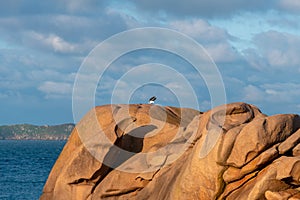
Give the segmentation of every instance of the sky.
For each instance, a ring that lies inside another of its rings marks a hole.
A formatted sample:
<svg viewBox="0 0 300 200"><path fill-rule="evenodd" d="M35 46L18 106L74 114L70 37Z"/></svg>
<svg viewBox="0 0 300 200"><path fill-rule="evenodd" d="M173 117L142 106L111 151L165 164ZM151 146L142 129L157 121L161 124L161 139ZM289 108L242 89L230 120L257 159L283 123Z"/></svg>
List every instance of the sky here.
<svg viewBox="0 0 300 200"><path fill-rule="evenodd" d="M74 122L74 101L74 86L78 77L78 73L86 59L98 45L120 33L138 28L155 27L174 30L201 44L215 64L221 76L226 95L225 103L238 102L246 102L258 106L267 116L282 113L300 113L300 2L296 0L268 0L264 1L232 0L225 1L213 0L160 1L132 0L75 0L34 1L10 0L11 1L0 1L0 125L27 123L41 125ZM156 95L158 104L176 106L189 107L205 111L212 108L212 94L205 78L200 75L187 60L173 53L159 49L146 48L129 52L116 58L99 78L94 71L85 78L98 80L94 96L94 106L113 103L146 103L149 97ZM117 48L129 47L139 42L140 36L128 38L117 45ZM80 117L92 107L88 105L82 108ZM106 51L107 55L115 50L108 47ZM103 60L105 53L97 56ZM81 87L89 90L88 84ZM188 83L183 85L181 81Z"/></svg>

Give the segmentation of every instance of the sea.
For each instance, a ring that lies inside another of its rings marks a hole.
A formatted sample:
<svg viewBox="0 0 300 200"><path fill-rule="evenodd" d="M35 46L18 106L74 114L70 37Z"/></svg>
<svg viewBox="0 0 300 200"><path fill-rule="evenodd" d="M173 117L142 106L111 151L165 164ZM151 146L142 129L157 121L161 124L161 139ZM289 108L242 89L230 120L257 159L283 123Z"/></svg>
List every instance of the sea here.
<svg viewBox="0 0 300 200"><path fill-rule="evenodd" d="M4 199L13 200L37 200L42 193L43 187L54 164L66 142L67 141L57 141L35 140L0 140L0 200Z"/></svg>

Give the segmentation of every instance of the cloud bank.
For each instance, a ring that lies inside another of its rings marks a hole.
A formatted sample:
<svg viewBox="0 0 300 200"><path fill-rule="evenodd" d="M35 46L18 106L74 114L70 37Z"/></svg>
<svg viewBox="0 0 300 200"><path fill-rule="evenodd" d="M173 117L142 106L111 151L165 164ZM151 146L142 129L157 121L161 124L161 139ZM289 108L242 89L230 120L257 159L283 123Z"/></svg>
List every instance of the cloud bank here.
<svg viewBox="0 0 300 200"><path fill-rule="evenodd" d="M150 26L164 27L180 31L202 44L218 66L223 78L229 102L238 101L246 101L260 106L265 113L270 114L287 112L300 113L299 98L300 84L299 80L300 68L300 60L298 55L300 50L300 3L296 0L242 1L238 0L220 1L215 0L161 1L130 0L122 1L115 0L111 1L82 0L78 1L61 0L47 1L27 1L13 0L8 2L0 2L0 94L1 112L6 114L0 124L23 123L60 123L72 121L72 89L76 73L84 59L93 48L102 41L115 34L129 29ZM197 76L190 65L183 60L162 52L146 50L126 55L113 63L103 78L106 84L100 85L96 93L97 103L102 104L110 103L110 94L118 80L125 73L136 66L152 62L157 62L171 66L183 74L195 89L199 99L200 105L203 110L210 108L210 97L202 77ZM146 99L149 91L156 89L162 94L167 91L152 85L140 89L135 93L130 101L135 102L141 102ZM183 89L172 80L164 85L184 94ZM178 104L170 92L169 98L162 99L163 104L171 103ZM127 90L139 80L134 78L130 84L125 82L122 86L123 91ZM126 41L121 45L129 45L134 41ZM119 91L120 102L123 94ZM27 113L32 113L29 118Z"/></svg>

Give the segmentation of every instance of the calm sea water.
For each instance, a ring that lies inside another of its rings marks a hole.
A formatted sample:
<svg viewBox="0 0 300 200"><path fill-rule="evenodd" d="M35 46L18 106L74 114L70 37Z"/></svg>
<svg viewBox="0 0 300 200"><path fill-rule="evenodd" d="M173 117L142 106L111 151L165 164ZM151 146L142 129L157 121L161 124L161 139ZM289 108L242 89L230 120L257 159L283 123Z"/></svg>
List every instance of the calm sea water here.
<svg viewBox="0 0 300 200"><path fill-rule="evenodd" d="M32 200L39 199L43 189L43 187L48 177L50 171L61 151L66 141L35 141L13 140L0 140L0 199L14 199L20 200L27 199Z"/></svg>

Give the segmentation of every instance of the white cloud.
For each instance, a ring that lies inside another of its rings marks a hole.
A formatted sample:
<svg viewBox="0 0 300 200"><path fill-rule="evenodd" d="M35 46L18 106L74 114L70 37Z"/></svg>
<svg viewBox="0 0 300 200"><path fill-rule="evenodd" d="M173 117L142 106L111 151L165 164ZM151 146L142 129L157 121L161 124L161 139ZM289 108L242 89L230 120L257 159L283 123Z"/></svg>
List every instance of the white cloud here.
<svg viewBox="0 0 300 200"><path fill-rule="evenodd" d="M6 1L0 2L0 42L4 41L2 48L7 48L11 50L8 57L1 49L0 56L0 98L6 98L2 107L7 107L5 102L13 102L12 96L19 95L19 99L23 101L25 95L38 99L47 108L50 101L45 101L41 98L41 94L57 103L53 98L63 98L69 102L71 96L74 78L82 60L95 45L114 34L132 27L155 26L172 28L189 35L203 45L219 66L225 81L229 100L257 102L271 110L277 105L283 112L288 104L299 110L299 96L300 50L299 21L299 1L295 0L279 0L275 2L265 1L247 1L233 0L225 1L213 0L161 1L155 0L151 1L141 0L113 1L81 0L77 1L61 0L54 0L50 2L29 0L25 3L17 0ZM182 73L195 73L185 64L169 56L154 54L142 57L143 51L139 56L131 55L127 63L117 62L108 72L108 77L98 89L102 103L109 103L110 94L118 78L134 66L155 61L172 66ZM153 80L150 75L154 77L155 81L176 92L176 96L182 96L186 98L187 105L192 105L188 101L191 94L175 81L179 78L168 73L158 73L154 70L146 70L135 73L126 81L120 82L116 91L121 103L128 97L128 90L139 84L141 80ZM189 79L202 102L201 109L210 109L209 95L204 81L197 76ZM98 77L93 73L81 75L83 82L79 87L88 93ZM156 92L157 87L150 85L145 92L141 89L136 97L140 100L147 99L149 93ZM136 35L119 44L118 48L138 42L141 35ZM242 40L240 49L251 48L243 52L248 64L243 61L239 52L231 47ZM171 93L168 97L159 97L167 103L176 98ZM165 38L158 38L157 44L165 44ZM167 89L161 89L158 93L163 96ZM107 54L112 53L113 49L107 48ZM251 34L257 34L251 42ZM148 33L147 37L156 37ZM278 31L268 31L272 28ZM15 110L13 105L9 110ZM261 14L270 12L274 14ZM213 82L214 78L208 77ZM55 113L51 118L56 118ZM195 52L194 56L200 56ZM79 97L84 98L85 94ZM249 64L255 68L250 68Z"/></svg>
<svg viewBox="0 0 300 200"><path fill-rule="evenodd" d="M72 13L78 13L82 12L87 13L93 11L101 11L103 7L103 5L105 1L89 0L78 0L74 1L70 0L60 0L61 4L66 7L66 10Z"/></svg>
<svg viewBox="0 0 300 200"><path fill-rule="evenodd" d="M277 95L278 93L278 92L272 89L266 89L265 92L270 95Z"/></svg>
<svg viewBox="0 0 300 200"><path fill-rule="evenodd" d="M299 115L300 110L298 106L299 105L299 101L298 100L300 97L300 84L292 83L273 83L271 84L265 84L261 85L256 88L258 92L261 95L256 99L250 99L249 103L253 103L259 106L262 110L267 112L267 114L291 113L298 113Z"/></svg>
<svg viewBox="0 0 300 200"><path fill-rule="evenodd" d="M257 52L257 49L250 48L245 50L242 53L244 57L250 66L258 70L262 70L268 68L268 61L259 54L259 52ZM248 80L253 79L258 80L258 78L257 76L253 76L248 78L250 79Z"/></svg>
<svg viewBox="0 0 300 200"><path fill-rule="evenodd" d="M300 98L300 84L290 83L271 83L273 84L267 83L269 84L263 84L259 86L249 85L244 88L244 100L246 101L253 102L270 103L293 104L297 102L298 101L296 100Z"/></svg>
<svg viewBox="0 0 300 200"><path fill-rule="evenodd" d="M263 100L264 98L264 94L263 90L262 90L256 86L252 85L249 85L245 87L243 92L244 94L244 101L249 102L259 102Z"/></svg>
<svg viewBox="0 0 300 200"><path fill-rule="evenodd" d="M123 12L128 9L124 8L122 8L122 7L118 9L114 7L109 7L105 9L105 13L109 16L113 16L115 17L117 16L121 18L124 22L128 28L128 29L133 28L141 27L143 23L143 22L137 20L135 17ZM118 6L120 6L119 4Z"/></svg>
<svg viewBox="0 0 300 200"><path fill-rule="evenodd" d="M298 54L300 51L300 36L291 34L274 31L267 31L269 32L260 33L254 37L254 41L257 45L257 49L267 61L271 67L280 68L292 68L300 66L300 58Z"/></svg>
<svg viewBox="0 0 300 200"><path fill-rule="evenodd" d="M300 84L290 83L275 83L271 84L265 84L261 86L264 88L265 92L268 96L267 97L269 101L274 102L282 102L291 103L300 98Z"/></svg>
<svg viewBox="0 0 300 200"><path fill-rule="evenodd" d="M209 42L223 41L228 39L229 38L229 34L224 30L220 28L210 25L207 21L200 19L195 19L193 20L179 20L173 21L170 23L170 27L175 29L188 35L198 40L206 43Z"/></svg>
<svg viewBox="0 0 300 200"><path fill-rule="evenodd" d="M233 38L233 36L230 36L225 30L215 26L210 25L207 21L200 19L194 19L192 20L179 20L171 22L170 27L179 31L186 34L195 39L207 50L208 54L212 57L215 62L232 62L237 60L239 56L235 49L230 45L229 40Z"/></svg>
<svg viewBox="0 0 300 200"><path fill-rule="evenodd" d="M66 97L70 97L72 92L73 85L69 83L61 82L45 81L47 82L43 82L37 89L46 94L46 98L51 98Z"/></svg>
<svg viewBox="0 0 300 200"><path fill-rule="evenodd" d="M30 41L24 41L24 43L28 43L34 46L38 46L43 47L47 49L53 50L54 52L63 53L71 53L75 51L76 50L76 46L66 41L62 38L54 34L47 34L47 35L32 31L33 32L28 33Z"/></svg>
<svg viewBox="0 0 300 200"><path fill-rule="evenodd" d="M67 42L58 36L51 34L51 35L47 37L49 38L45 38L45 42L52 46L54 50L55 51L65 53L71 52L75 50L75 46Z"/></svg>
<svg viewBox="0 0 300 200"><path fill-rule="evenodd" d="M206 48L209 54L215 62L235 62L239 60L239 55L237 51L231 46L230 47L229 43L216 43L218 44L207 45Z"/></svg>

